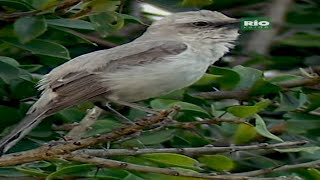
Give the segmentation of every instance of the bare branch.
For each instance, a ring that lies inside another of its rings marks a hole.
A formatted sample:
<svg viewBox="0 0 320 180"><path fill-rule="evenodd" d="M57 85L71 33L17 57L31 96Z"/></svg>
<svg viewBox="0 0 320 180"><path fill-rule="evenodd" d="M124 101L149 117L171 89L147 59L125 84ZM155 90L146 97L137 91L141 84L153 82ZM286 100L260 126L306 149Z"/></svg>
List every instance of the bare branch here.
<svg viewBox="0 0 320 180"><path fill-rule="evenodd" d="M184 171L166 168L162 168L147 166L138 165L124 162L106 159L81 154L77 154L73 153L71 154L67 154L62 157L67 160L80 162L85 163L94 164L98 166L98 167L113 168L117 168L121 169L137 171L147 173L154 173L174 176L185 177L202 178L216 180L266 180L270 178L263 178L239 177L231 175L211 175L194 172L188 171ZM271 179L276 180L279 180L284 178L272 178Z"/></svg>
<svg viewBox="0 0 320 180"><path fill-rule="evenodd" d="M98 135L94 137L90 137L82 139L77 141L71 140L64 142L59 143L55 142L50 144L44 145L36 149L31 150L18 153L14 153L2 156L0 159L0 167L21 164L35 161L52 159L57 157L57 155L61 155L69 153L73 151L77 150L102 143L110 142L118 140L139 132L146 128L150 127L154 124L164 121L167 117L178 110L177 106L165 111L162 111L152 117L144 118L131 124L126 124L116 129L109 133L102 135Z"/></svg>
<svg viewBox="0 0 320 180"><path fill-rule="evenodd" d="M100 38L96 37L92 35L85 34L69 29L68 31L72 32L72 33L77 35L88 40L97 44L101 46L103 46L109 48L117 46L116 44L110 42Z"/></svg>
<svg viewBox="0 0 320 180"><path fill-rule="evenodd" d="M281 171L286 171L295 169L306 168L320 168L320 160L316 160L314 161L303 163L291 165L286 165L278 167L264 169L253 171L241 173L237 173L234 175L245 176L256 176L268 174Z"/></svg>
<svg viewBox="0 0 320 180"><path fill-rule="evenodd" d="M196 93L193 95L199 96L206 99L213 99L217 100L224 99L233 99L244 100L249 98L253 96L254 95L250 95L250 89L242 89L244 90L225 91L206 92ZM298 87L303 86L311 86L316 85L320 83L320 77L316 77L312 78L307 78L285 82L275 84L285 89L290 88Z"/></svg>
<svg viewBox="0 0 320 180"><path fill-rule="evenodd" d="M183 154L188 156L192 156L204 154L208 154L228 152L241 151L255 150L268 149L276 149L274 148L281 149L290 148L298 146L302 146L306 144L308 142L304 141L298 141L294 142L288 142L273 144L267 144L265 143L253 145L239 146L219 147L209 146L189 148L175 148L153 149L110 149L106 150L98 149L89 149L81 150L77 151L79 152L93 156L101 157L120 156L130 156L146 154L155 153L170 153Z"/></svg>
<svg viewBox="0 0 320 180"><path fill-rule="evenodd" d="M307 78L298 80L294 80L286 82L279 83L278 85L283 88L291 88L303 86L311 86L316 85L320 83L320 77L316 77L312 78Z"/></svg>
<svg viewBox="0 0 320 180"><path fill-rule="evenodd" d="M77 126L76 126L66 135L66 139L79 140L83 135L96 121L102 112L103 110L97 107L95 107L89 110L88 111L86 115Z"/></svg>
<svg viewBox="0 0 320 180"><path fill-rule="evenodd" d="M177 122L172 125L172 126L186 128L190 128L198 125L207 124L218 124L223 122L239 124L249 124L249 123L240 119L232 119L218 118L214 118L212 119L208 119L201 121L185 122ZM169 126L171 126L170 124Z"/></svg>

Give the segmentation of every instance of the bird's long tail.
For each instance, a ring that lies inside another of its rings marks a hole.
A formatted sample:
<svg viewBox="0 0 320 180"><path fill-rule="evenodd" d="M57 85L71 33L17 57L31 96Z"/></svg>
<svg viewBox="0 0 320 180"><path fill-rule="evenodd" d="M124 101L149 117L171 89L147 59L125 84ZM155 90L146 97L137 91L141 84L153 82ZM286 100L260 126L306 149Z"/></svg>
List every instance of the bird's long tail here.
<svg viewBox="0 0 320 180"><path fill-rule="evenodd" d="M29 114L7 135L1 139L0 144L0 156L7 151L12 147L27 134L45 118L48 116L47 113L47 111L43 111L37 110Z"/></svg>

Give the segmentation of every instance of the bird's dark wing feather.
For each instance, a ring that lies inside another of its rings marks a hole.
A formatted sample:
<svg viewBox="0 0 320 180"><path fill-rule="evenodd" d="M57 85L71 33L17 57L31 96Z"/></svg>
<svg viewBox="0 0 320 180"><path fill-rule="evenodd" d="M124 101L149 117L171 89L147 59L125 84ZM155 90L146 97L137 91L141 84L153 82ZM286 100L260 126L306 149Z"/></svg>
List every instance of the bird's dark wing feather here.
<svg viewBox="0 0 320 180"><path fill-rule="evenodd" d="M68 73L61 77L57 80L52 82L47 86L58 95L57 97L51 105L51 112L53 113L62 109L97 97L104 94L107 94L109 90L104 83L102 87L99 75L105 73L121 70L121 68L130 66L147 64L154 63L155 59L159 62L164 57L172 55L176 55L186 50L187 46L185 44L172 41L166 43L165 42L160 45L150 47L146 50L138 53L123 57L119 59L107 62L104 66L98 67L93 72L81 71L77 71Z"/></svg>

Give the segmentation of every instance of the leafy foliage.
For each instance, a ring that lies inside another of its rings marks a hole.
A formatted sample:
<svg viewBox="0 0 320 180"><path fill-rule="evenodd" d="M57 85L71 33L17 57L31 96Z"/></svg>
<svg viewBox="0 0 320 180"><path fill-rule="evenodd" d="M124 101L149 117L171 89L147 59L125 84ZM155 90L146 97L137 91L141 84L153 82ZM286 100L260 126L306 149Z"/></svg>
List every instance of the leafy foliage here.
<svg viewBox="0 0 320 180"><path fill-rule="evenodd" d="M109 157L113 159L151 167L164 167L191 172L242 172L319 159L320 99L319 85L307 85L288 87L280 86L285 83L319 76L315 73L296 71L301 68L313 67L319 71L320 62L319 5L312 1L296 1L289 10L284 27L275 38L270 48L270 54L253 54L246 51L246 43L251 39L249 32L243 32L239 43L234 50L214 66L210 67L202 79L190 87L172 93L168 95L141 102L141 104L156 110L167 109L178 104L182 108L174 119L177 123L198 122L214 118L240 119L246 122L238 124L225 122L188 127L182 126L171 126L158 130L143 132L138 137L111 143L109 148L153 148L157 149L195 147L210 145L220 146L244 145L284 141L307 140L311 142L308 147L281 149L275 151L261 152L257 150L226 153L187 156L173 153L146 154L138 156ZM35 86L42 76L52 69L76 56L97 50L108 48L128 42L143 32L145 27L141 22L151 22L147 13L136 12L139 2L114 0L63 1L58 0L0 0L0 8L3 13L0 17L0 125L3 130L1 135L5 134L22 118L38 96ZM10 167L0 167L0 177L20 177L24 176L45 177L49 180L66 177L106 179L179 179L180 177L149 173L142 173L120 169L112 169L102 168L98 170L95 165L77 163L59 159L29 163ZM169 1L149 0L145 2L172 11L193 9L195 5L207 9L223 11L234 17L259 16L265 7L261 1L251 0L204 0L175 0ZM15 152L34 148L52 140L57 140L67 132L55 131L52 127L52 123L58 126L80 121L87 109L94 106L90 103L85 103L62 111L50 117L10 151ZM104 114L85 135L86 137L109 132L121 125L113 114ZM290 176L295 175L309 179L319 179L320 173L318 168L306 168L292 171L277 172L276 176ZM204 98L198 93L211 91L238 93L230 98ZM119 111L131 120L144 117L146 113L133 109L129 109L119 107ZM249 8L262 6L264 8Z"/></svg>

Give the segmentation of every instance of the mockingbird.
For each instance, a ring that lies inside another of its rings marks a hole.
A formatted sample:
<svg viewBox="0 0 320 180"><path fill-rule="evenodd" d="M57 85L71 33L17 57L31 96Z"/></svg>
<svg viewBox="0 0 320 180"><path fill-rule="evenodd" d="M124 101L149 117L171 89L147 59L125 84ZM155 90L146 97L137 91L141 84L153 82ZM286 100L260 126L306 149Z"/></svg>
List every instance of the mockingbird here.
<svg viewBox="0 0 320 180"><path fill-rule="evenodd" d="M153 23L142 36L131 42L111 49L97 51L82 55L71 60L54 69L44 77L39 83L39 88L42 92L41 96L38 100L29 110L25 118L6 136L0 142L0 153L4 153L13 146L36 126L45 118L65 108L87 101L102 101L113 102L125 105L130 102L134 102L166 94L173 91L189 86L201 78L206 71L207 68L221 57L233 47L233 42L238 38L238 20L226 16L221 13L205 10L200 11L182 12L171 15Z"/></svg>

